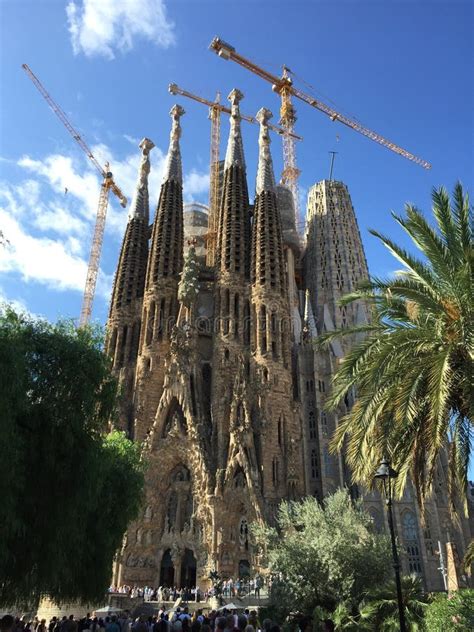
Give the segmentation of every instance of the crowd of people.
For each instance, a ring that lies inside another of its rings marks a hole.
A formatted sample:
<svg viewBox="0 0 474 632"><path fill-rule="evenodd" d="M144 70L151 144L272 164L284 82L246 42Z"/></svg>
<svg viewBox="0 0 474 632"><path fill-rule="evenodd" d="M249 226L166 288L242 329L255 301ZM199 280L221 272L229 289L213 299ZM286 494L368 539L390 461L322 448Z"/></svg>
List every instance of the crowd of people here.
<svg viewBox="0 0 474 632"><path fill-rule="evenodd" d="M179 599L186 601L200 602L205 601L210 597L214 596L215 589L211 588L204 591L198 586L188 587L183 588L160 586L156 588L147 586L143 587L124 585L119 586L109 586L109 593L125 594L133 598L142 598L146 601L171 601L175 602ZM259 577L249 579L244 579L240 578L235 580L231 578L223 581L222 586L222 596L231 598L253 595L259 599L264 583L263 579Z"/></svg>
<svg viewBox="0 0 474 632"><path fill-rule="evenodd" d="M88 612L85 617L77 618L73 615L60 617L53 617L48 623L45 618L40 620L36 617L30 621L25 617L14 617L8 614L3 616L0 620L0 632L281 632L280 626L269 619L260 620L257 611L247 609L239 614L223 609L218 611L212 610L206 613L200 608L190 613L188 607L182 608L178 607L174 610L168 611L162 607L155 616L146 617L142 615L134 619L130 616L130 612L126 610L119 616L113 615L102 618ZM313 632L312 619L302 617L298 623L300 632ZM326 620L323 624L322 632L334 632L335 628L332 621Z"/></svg>

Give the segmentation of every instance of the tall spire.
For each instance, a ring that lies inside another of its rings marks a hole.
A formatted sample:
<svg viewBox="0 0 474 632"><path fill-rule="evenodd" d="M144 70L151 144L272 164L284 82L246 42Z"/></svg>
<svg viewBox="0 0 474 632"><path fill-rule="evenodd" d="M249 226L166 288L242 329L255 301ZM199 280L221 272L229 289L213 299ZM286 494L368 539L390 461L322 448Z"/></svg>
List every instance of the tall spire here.
<svg viewBox="0 0 474 632"><path fill-rule="evenodd" d="M178 279L183 263L183 211L182 188L182 168L179 142L181 131L179 119L184 113L184 109L178 105L174 105L170 111L172 119L172 125L168 155L157 208L153 225L151 249L147 273L146 289L156 286L159 280L164 277L174 277Z"/></svg>
<svg viewBox="0 0 474 632"><path fill-rule="evenodd" d="M165 170L162 182L175 180L182 185L182 165L179 141L181 134L180 117L185 114L185 110L180 105L175 104L170 111L170 115L172 118L172 127L170 135L170 141Z"/></svg>
<svg viewBox="0 0 474 632"><path fill-rule="evenodd" d="M268 121L272 114L269 110L262 108L257 115L260 125L259 148L259 160L257 173L255 205L252 240L251 276L253 285L277 292L283 295L286 290L285 263L283 249L281 219L279 213L270 147L270 140L268 132Z"/></svg>
<svg viewBox="0 0 474 632"><path fill-rule="evenodd" d="M242 139L240 125L241 118L239 104L243 97L243 93L237 89L233 89L228 96L231 106L230 131L229 139L227 147L224 170L229 168L232 165L240 165L245 171L245 163Z"/></svg>
<svg viewBox="0 0 474 632"><path fill-rule="evenodd" d="M134 218L142 218L149 222L149 203L148 178L150 171L150 166L149 153L155 146L153 142L147 138L143 138L139 145L142 150L142 155L139 167L139 173L134 198L129 213L129 219Z"/></svg>
<svg viewBox="0 0 474 632"><path fill-rule="evenodd" d="M240 127L240 120L239 103L244 95L238 90L234 88L229 95L229 100L232 104L230 122L230 130L224 167L223 186L218 218L216 261L216 266L220 274L235 273L245 279L249 278L250 262L250 213L247 182L246 178L244 153Z"/></svg>
<svg viewBox="0 0 474 632"><path fill-rule="evenodd" d="M259 146L259 156L256 185L256 193L257 195L265 191L275 191L275 182L272 159L270 149L271 142L268 130L268 122L272 115L271 111L265 108L261 108L256 115L256 119L260 123Z"/></svg>
<svg viewBox="0 0 474 632"><path fill-rule="evenodd" d="M144 138L138 146L142 149L142 153L136 190L132 205L130 210L128 222L123 241L113 289L110 310L110 318L112 318L114 310L120 309L131 303L134 299L143 297L148 251L149 196L148 191L148 177L150 170L149 153L155 145L150 139Z"/></svg>

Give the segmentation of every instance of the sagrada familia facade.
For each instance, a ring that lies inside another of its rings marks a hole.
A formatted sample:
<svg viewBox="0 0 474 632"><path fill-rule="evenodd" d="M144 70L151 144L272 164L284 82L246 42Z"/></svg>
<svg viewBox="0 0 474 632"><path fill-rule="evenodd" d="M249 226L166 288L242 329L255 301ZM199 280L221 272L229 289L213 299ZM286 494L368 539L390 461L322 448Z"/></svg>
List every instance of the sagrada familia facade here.
<svg viewBox="0 0 474 632"><path fill-rule="evenodd" d="M171 111L172 127L165 171L153 224L150 230L148 180L152 142L144 138L136 192L124 236L111 299L106 348L123 391L119 424L132 438L143 443L146 466L146 499L141 516L129 529L114 572L114 585L207 586L209 572L215 569L224 577L242 577L260 571L260 560L253 548L249 525L256 520L273 521L280 501L312 495L319 499L345 485L354 497L362 496L378 530L388 530L381 496L353 487L343 456L331 454L327 445L340 417L352 404L349 398L336 415L323 410L332 377L347 350L338 341L322 352L313 345L320 332L368 321L367 305L340 307L337 300L369 275L358 226L347 187L341 182L325 180L314 185L309 192L304 242L297 233L291 190L275 182L267 123L272 113L260 109L259 154L254 203L250 204L239 109L242 94L234 89L229 96L232 110L226 155L221 170L220 203L213 230L207 229L207 216L201 206L184 216L180 145L182 108L176 104ZM438 548L452 556L461 555L469 538L469 524L460 516L461 526L455 529L449 519L444 469L441 465L424 525L411 488L395 506L397 530L402 546L404 571L420 573L428 590L443 589Z"/></svg>

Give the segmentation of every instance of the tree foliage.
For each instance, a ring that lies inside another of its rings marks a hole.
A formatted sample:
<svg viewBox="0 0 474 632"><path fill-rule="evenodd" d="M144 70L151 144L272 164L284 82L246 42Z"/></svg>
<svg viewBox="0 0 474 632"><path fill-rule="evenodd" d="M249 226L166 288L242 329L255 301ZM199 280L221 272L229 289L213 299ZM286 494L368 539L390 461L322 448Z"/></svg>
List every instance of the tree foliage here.
<svg viewBox="0 0 474 632"><path fill-rule="evenodd" d="M452 501L458 492L465 501L467 492L467 475L473 431L473 402L472 389L474 346L473 295L472 284L473 264L472 209L461 185L457 183L451 199L444 188L432 190L432 207L435 225L431 225L417 208L406 204L406 217L394 215L395 220L406 232L422 256L418 259L386 236L371 231L404 267L391 279L373 278L342 299L344 305L362 300L372 306L372 320L368 325L349 328L329 333L323 337L323 345L335 338L365 333L364 339L356 344L343 360L334 380L329 406L334 409L342 403L345 396L355 388L357 395L356 404L339 425L333 441L333 450L346 449L347 459L356 480L369 485L382 456L389 455L393 465L399 472L396 488L401 495L408 475L412 476L421 504L430 491L437 462L444 448L448 450L450 494Z"/></svg>
<svg viewBox="0 0 474 632"><path fill-rule="evenodd" d="M376 588L367 595L359 607L361 620L367 623L367 628L376 632L398 632L400 627L396 585L394 579ZM427 606L421 579L414 575L401 577L404 612L407 629L411 632L423 632L425 628L425 613Z"/></svg>
<svg viewBox="0 0 474 632"><path fill-rule="evenodd" d="M297 502L280 504L276 527L258 524L252 525L252 532L258 546L265 556L274 579L271 590L271 599L276 615L281 621L291 611L298 610L310 615L318 605L333 610L338 602L347 602L354 606L359 603L365 593L387 579L392 572L390 546L387 537L374 533L371 516L363 510L361 503L353 503L345 490L340 490L326 498L322 507L312 496Z"/></svg>
<svg viewBox="0 0 474 632"><path fill-rule="evenodd" d="M474 629L474 590L470 589L458 590L449 597L445 594L438 594L434 596L426 611L426 629L430 632L460 632Z"/></svg>
<svg viewBox="0 0 474 632"><path fill-rule="evenodd" d="M102 334L94 328L75 329L71 323L52 324L17 314L8 307L0 316L0 441L3 451L0 491L2 518L0 522L0 604L36 600L43 592L58 600L102 598L110 580L113 556L119 546L128 522L136 516L140 504L143 478L139 449L121 433L104 434L115 410L117 384L110 372L108 360L102 351Z"/></svg>

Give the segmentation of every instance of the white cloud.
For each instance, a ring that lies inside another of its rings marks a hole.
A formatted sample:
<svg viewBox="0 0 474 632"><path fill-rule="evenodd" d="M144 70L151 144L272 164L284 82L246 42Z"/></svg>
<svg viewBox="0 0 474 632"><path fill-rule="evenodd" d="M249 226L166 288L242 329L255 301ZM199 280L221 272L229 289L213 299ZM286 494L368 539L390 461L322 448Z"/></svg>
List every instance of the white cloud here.
<svg viewBox="0 0 474 632"><path fill-rule="evenodd" d="M36 282L52 290L83 292L89 255L90 241L95 221L101 178L86 158L74 159L67 155L53 154L38 159L25 155L15 163L27 177L18 183L12 184L0 181L0 225L9 244L0 250L0 273L18 275L24 283ZM91 148L101 164L110 161L115 180L128 198L130 208L136 184L140 153L138 146L121 160L116 159L108 146L99 143ZM120 207L115 197L111 194L107 217L104 250L118 252L128 215L127 210ZM151 217L156 208L166 162L166 155L158 146L150 153L151 167L149 183ZM193 169L184 177L184 192L186 200L207 197L209 174ZM98 278L96 295L108 301L113 280L113 272L100 269Z"/></svg>
<svg viewBox="0 0 474 632"><path fill-rule="evenodd" d="M198 172L194 168L189 174L184 177L183 190L186 200L191 201L196 197L205 199L207 196L209 188L209 173Z"/></svg>
<svg viewBox="0 0 474 632"><path fill-rule="evenodd" d="M7 295L2 287L0 287L0 313L3 307L7 305L11 306L16 312L23 313L25 312L30 313L26 304L22 299L17 299L7 296Z"/></svg>
<svg viewBox="0 0 474 632"><path fill-rule="evenodd" d="M123 53L133 49L134 39L143 39L163 48L167 48L175 43L174 24L168 20L164 0L82 0L69 2L66 8L67 17L73 50L75 54L83 53L87 56L102 56L112 60L117 50Z"/></svg>
<svg viewBox="0 0 474 632"><path fill-rule="evenodd" d="M0 249L0 271L4 273L14 271L20 274L21 278L27 282L34 280L53 289L62 290L83 290L87 266L86 261L68 251L66 245L60 241L45 237L36 237L26 232L15 218L11 214L11 209L0 208L0 223L10 242L10 247Z"/></svg>

